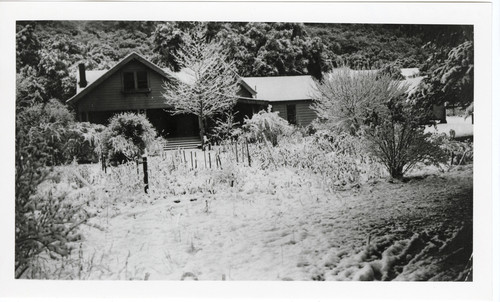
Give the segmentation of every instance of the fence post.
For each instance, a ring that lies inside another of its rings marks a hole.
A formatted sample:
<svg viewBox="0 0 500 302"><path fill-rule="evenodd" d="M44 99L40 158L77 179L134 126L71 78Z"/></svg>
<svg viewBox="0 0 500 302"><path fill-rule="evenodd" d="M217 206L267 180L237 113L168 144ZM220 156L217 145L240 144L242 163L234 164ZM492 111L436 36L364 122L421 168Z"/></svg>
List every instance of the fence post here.
<svg viewBox="0 0 500 302"><path fill-rule="evenodd" d="M212 168L211 161L211 154L209 151L208 155L209 161L209 168L211 169Z"/></svg>
<svg viewBox="0 0 500 302"><path fill-rule="evenodd" d="M218 154L217 155L217 161L218 159L220 169L222 170L222 165L220 157L220 153Z"/></svg>
<svg viewBox="0 0 500 302"><path fill-rule="evenodd" d="M248 160L249 167L251 167L251 159L249 151L248 142L249 141L245 138L246 147Z"/></svg>
<svg viewBox="0 0 500 302"><path fill-rule="evenodd" d="M193 152L192 151L190 152L191 158L191 168L193 169L194 168L193 159Z"/></svg>
<svg viewBox="0 0 500 302"><path fill-rule="evenodd" d="M204 155L204 159L205 169L207 168L206 153L206 152L207 151L203 150Z"/></svg>
<svg viewBox="0 0 500 302"><path fill-rule="evenodd" d="M236 140L235 142L235 153L236 161L238 164L238 144Z"/></svg>
<svg viewBox="0 0 500 302"><path fill-rule="evenodd" d="M101 156L102 169L106 174L106 166L105 157L103 153Z"/></svg>
<svg viewBox="0 0 500 302"><path fill-rule="evenodd" d="M144 190L146 194L147 194L149 190L148 178L148 174L147 157L147 152L145 152L145 154L143 156L143 163L144 181Z"/></svg>

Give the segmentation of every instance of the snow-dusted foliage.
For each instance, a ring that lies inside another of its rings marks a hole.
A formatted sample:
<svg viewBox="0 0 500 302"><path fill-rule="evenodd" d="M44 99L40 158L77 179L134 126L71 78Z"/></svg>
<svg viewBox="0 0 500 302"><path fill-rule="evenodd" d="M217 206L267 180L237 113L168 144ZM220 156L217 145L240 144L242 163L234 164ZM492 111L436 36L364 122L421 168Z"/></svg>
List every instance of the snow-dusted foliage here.
<svg viewBox="0 0 500 302"><path fill-rule="evenodd" d="M253 115L251 119L245 119L243 126L244 136L253 142L260 141L258 142L265 141L270 142L274 147L278 145L279 138L283 137L284 135L291 134L293 128L289 124L286 120L280 117L278 112L271 112L271 106L266 110L262 110L258 113Z"/></svg>
<svg viewBox="0 0 500 302"><path fill-rule="evenodd" d="M153 144L157 135L154 128L145 116L132 113L120 113L111 118L107 127L102 133L101 144L102 152L110 163L122 163L131 160L135 160L143 155L147 147Z"/></svg>
<svg viewBox="0 0 500 302"><path fill-rule="evenodd" d="M198 116L201 137L205 136L205 127L206 119L220 113L222 113L232 108L236 101L236 94L238 87L238 82L237 75L235 71L234 63L227 60L227 51L224 50L221 43L206 41L205 31L201 25L193 30L193 34L185 37L184 43L182 48L178 49L174 56L179 67L186 76L184 78L172 79L166 82L163 95L165 104L170 105L172 114L193 114Z"/></svg>
<svg viewBox="0 0 500 302"><path fill-rule="evenodd" d="M317 101L312 107L316 112L319 118L330 126L330 128L338 127L353 134L357 132L364 123L365 119L375 112L380 111L380 107L386 102L393 98L396 98L405 93L408 87L393 80L390 76L382 74L369 70L354 70L344 67L335 70L331 73L324 76L323 82L317 82L317 91L314 96Z"/></svg>
<svg viewBox="0 0 500 302"><path fill-rule="evenodd" d="M51 167L61 160L64 150L62 146L66 143L63 139L67 136L67 127L72 117L61 105L55 102L51 102L45 105L41 104L35 105L18 114L16 121L15 183L15 278L22 278L33 277L39 267L37 263L39 254L44 254L51 258L58 259L68 256L71 252L71 243L80 240L78 226L85 221L88 217L78 204L73 204L67 199L65 194L50 186L42 190L41 185L51 180Z"/></svg>
<svg viewBox="0 0 500 302"><path fill-rule="evenodd" d="M303 136L299 131L280 140L280 145L273 148L268 148L263 144L257 144L252 146L252 159L259 164L261 168L276 167L291 167L296 169L305 170L321 176L324 183L333 189L340 189L357 185L378 179L385 174L383 167L375 159L365 152L363 142L360 138L352 136L346 133L341 133L335 135L328 131L318 131L312 136Z"/></svg>

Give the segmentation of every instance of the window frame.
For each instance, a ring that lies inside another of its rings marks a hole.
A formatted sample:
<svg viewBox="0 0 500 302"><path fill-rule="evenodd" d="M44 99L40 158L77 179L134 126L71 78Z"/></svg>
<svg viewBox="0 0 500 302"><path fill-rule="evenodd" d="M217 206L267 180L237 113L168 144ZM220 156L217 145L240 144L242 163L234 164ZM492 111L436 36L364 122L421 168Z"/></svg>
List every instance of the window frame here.
<svg viewBox="0 0 500 302"><path fill-rule="evenodd" d="M121 76L122 82L122 92L126 94L135 93L147 93L151 92L151 89L149 77L149 72L146 70L138 70L136 71L123 71ZM125 80L126 74L133 74L133 78L134 84L133 89L128 88L128 90L125 86ZM138 78L138 73L144 73L146 77L144 82L144 80L140 81L145 84L146 82L147 88L139 88L139 84L140 82Z"/></svg>

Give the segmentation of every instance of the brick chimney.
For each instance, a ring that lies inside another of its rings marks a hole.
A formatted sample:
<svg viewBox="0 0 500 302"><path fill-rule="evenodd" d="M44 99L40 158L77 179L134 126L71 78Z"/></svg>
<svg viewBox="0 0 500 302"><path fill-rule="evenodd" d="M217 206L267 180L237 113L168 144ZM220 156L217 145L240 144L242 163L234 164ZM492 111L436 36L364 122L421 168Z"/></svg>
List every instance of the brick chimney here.
<svg viewBox="0 0 500 302"><path fill-rule="evenodd" d="M79 84L78 82L80 88L84 88L87 86L86 75L85 68L85 64L83 63L81 63L78 65L79 69L79 80L80 78Z"/></svg>

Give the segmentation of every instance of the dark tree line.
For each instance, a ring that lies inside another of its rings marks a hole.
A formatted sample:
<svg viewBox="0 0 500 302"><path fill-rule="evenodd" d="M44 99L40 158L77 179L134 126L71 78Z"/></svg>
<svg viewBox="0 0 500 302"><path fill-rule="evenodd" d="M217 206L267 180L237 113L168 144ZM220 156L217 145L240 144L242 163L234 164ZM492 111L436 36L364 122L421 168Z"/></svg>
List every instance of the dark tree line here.
<svg viewBox="0 0 500 302"><path fill-rule="evenodd" d="M77 63L84 62L89 69L107 69L132 51L138 52L162 67L168 67L175 71L180 69L175 57L177 50L181 48L194 29L203 25L206 42L217 40L227 49L229 59L234 61L238 74L242 76L273 76L310 74L320 80L322 73L340 65L355 68L384 68L389 71L395 68L418 67L429 75L440 76L453 68L460 56L447 60L452 49L466 42L472 43L473 33L472 26L440 25L404 25L261 23L186 22L120 21L26 21L17 23L17 54L16 67L19 91L18 100L30 100L47 101L53 98L63 101L75 94L75 74ZM453 77L472 73L465 71L453 72ZM472 45L465 48L470 52ZM450 67L441 68L444 63Z"/></svg>

